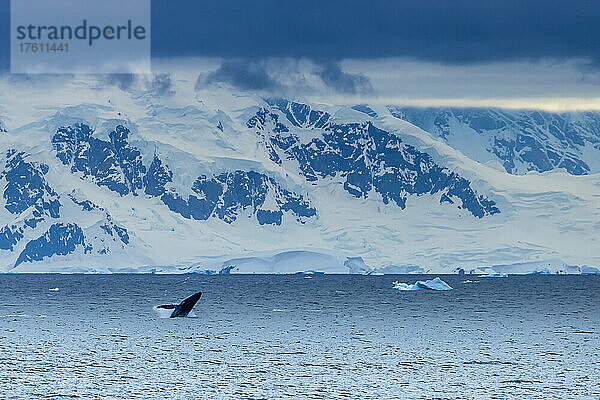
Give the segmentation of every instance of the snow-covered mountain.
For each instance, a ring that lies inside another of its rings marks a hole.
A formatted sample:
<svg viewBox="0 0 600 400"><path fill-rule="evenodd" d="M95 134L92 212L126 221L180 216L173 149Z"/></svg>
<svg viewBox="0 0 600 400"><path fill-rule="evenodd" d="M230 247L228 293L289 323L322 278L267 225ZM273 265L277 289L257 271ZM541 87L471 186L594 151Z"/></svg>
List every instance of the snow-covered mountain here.
<svg viewBox="0 0 600 400"><path fill-rule="evenodd" d="M531 110L518 111L497 109L431 108L397 107L389 106L389 110L394 116L407 121L441 138L453 147L479 162L498 161L507 172L514 174L523 174L529 171L543 172L561 168L574 175L580 175L600 172L600 112L590 112L553 113Z"/></svg>
<svg viewBox="0 0 600 400"><path fill-rule="evenodd" d="M563 142L552 142L553 151L562 151L562 170L516 176L486 163L477 156L492 151L478 138L467 148L449 146L453 133L426 132L414 118L418 111L390 107L317 105L219 88L197 89L191 80L179 79L168 97L137 89L124 90L88 78L71 80L61 87L61 96L50 94L27 97L27 89L37 94L44 92L27 82L20 89L26 99L3 97L1 108L7 129L0 134L0 269L6 272L57 271L102 272L152 271L157 272L295 272L309 270L332 272L427 272L488 271L496 265L510 271L507 265L529 265L535 270L573 272L581 270L571 265L600 265L594 236L600 229L599 177L588 157L599 143L591 121ZM514 152L512 173L524 173L523 168L545 171L521 150ZM486 130L472 135L499 138L500 127L491 134ZM487 110L490 115L510 115L496 110ZM594 113L577 120L594 121Z"/></svg>

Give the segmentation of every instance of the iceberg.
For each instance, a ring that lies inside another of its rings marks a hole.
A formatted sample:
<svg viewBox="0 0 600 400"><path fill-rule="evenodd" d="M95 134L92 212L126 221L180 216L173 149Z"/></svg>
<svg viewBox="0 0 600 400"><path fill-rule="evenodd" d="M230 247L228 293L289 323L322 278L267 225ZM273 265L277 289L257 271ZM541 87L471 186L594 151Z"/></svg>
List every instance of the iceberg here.
<svg viewBox="0 0 600 400"><path fill-rule="evenodd" d="M217 271L215 270L206 269L204 270L197 270L190 273L201 275L216 275L217 273Z"/></svg>
<svg viewBox="0 0 600 400"><path fill-rule="evenodd" d="M497 265L493 265L485 267L481 267L479 272L485 274L509 274L513 275L518 274L579 274L579 267L565 263L562 259L546 259L545 260L531 261L509 264Z"/></svg>
<svg viewBox="0 0 600 400"><path fill-rule="evenodd" d="M478 277L487 278L504 278L508 277L508 274L500 273L490 273L485 275L481 275Z"/></svg>
<svg viewBox="0 0 600 400"><path fill-rule="evenodd" d="M396 281L393 284L395 289L403 291L427 290L440 291L452 290L452 287L438 277L434 279L425 281L418 281L414 284L403 283Z"/></svg>
<svg viewBox="0 0 600 400"><path fill-rule="evenodd" d="M305 271L301 271L296 273L296 274L311 275L322 275L325 273L322 271L311 270L307 270Z"/></svg>
<svg viewBox="0 0 600 400"><path fill-rule="evenodd" d="M344 267L348 268L348 273L353 274L360 274L367 275L374 271L368 266L367 266L362 257L347 257L344 263Z"/></svg>
<svg viewBox="0 0 600 400"><path fill-rule="evenodd" d="M231 256L207 257L186 269L186 272L210 270L219 271L219 274L230 274L234 273L241 274L257 273L272 274L282 273L287 274L297 274L346 273L350 272L344 263L347 257L342 253L324 250L287 250L282 252L278 251L268 251L256 252L231 258Z"/></svg>
<svg viewBox="0 0 600 400"><path fill-rule="evenodd" d="M585 265L584 264L581 268L581 274L584 275L600 275L600 269L598 269L598 268Z"/></svg>

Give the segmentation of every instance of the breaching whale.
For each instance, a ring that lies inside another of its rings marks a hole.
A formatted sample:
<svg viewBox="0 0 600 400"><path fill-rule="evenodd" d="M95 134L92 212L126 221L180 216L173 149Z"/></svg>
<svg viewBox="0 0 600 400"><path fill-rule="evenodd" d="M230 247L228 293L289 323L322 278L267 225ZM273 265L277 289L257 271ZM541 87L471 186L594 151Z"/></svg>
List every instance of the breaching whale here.
<svg viewBox="0 0 600 400"><path fill-rule="evenodd" d="M193 295L183 300L180 304L176 305L160 305L155 308L162 309L173 309L172 314L171 312L170 318L182 317L186 317L191 311L197 302L200 298L203 292L198 292Z"/></svg>

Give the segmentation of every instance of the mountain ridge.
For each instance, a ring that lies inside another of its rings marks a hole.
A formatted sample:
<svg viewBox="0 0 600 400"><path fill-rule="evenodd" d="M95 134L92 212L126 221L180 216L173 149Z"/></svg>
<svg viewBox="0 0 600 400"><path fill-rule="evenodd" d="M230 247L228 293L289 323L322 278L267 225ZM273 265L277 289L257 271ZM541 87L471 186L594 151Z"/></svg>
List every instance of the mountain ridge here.
<svg viewBox="0 0 600 400"><path fill-rule="evenodd" d="M511 174L524 174L530 171L544 172L559 168L563 168L573 175L580 175L600 172L600 164L596 161L600 154L600 112L587 112L553 113L535 110L510 110L494 108L423 108L388 106L389 113L398 118L407 121L441 138L477 161L484 162L493 159L501 163L504 169ZM474 137L485 143L485 154L477 154L469 148Z"/></svg>
<svg viewBox="0 0 600 400"><path fill-rule="evenodd" d="M315 105L281 99L258 99L256 96L230 98L228 93L198 93L181 108L171 104L160 105L166 99L134 97L135 106L108 106L81 101L81 105L55 109L54 114L31 117L28 122L6 134L11 140L1 142L0 150L6 159L13 148L45 179L62 206L57 218L42 205L52 197L50 189L40 203L43 213L35 231L17 222L29 219L20 208L18 213L10 213L14 201L4 195L10 184L5 176L15 169L3 163L0 190L0 243L14 242L21 226L23 235L8 249L0 249L6 263L3 270L25 271L162 271L171 272L215 271L252 272L248 265L254 265L261 271L278 272L276 267L258 267L259 264L243 264L247 267L217 264L212 261L254 258L253 254L266 254L264 260L280 260L273 256L287 249L304 253L319 249L318 254L335 254L334 258L312 258L304 255L296 260L300 263L294 271L290 263L279 272L297 272L302 270L319 270L319 265L300 265L315 259L327 266L327 272L416 271L456 272L485 266L564 258L569 264L553 267L552 271L566 271L564 265L594 264L597 260L583 239L596 229L593 220L600 212L588 184L597 185L597 175L579 176L546 170L543 174L511 175L498 169L491 169L447 147L447 143L405 121L398 120L386 108L361 104L361 107ZM50 255L45 252L46 242L64 244ZM32 195L25 201L34 204L40 197L25 189L21 191ZM569 221L589 220L568 228ZM548 221L542 227L535 226L535 221ZM132 102L127 92L120 95ZM543 187L554 187L554 194Z"/></svg>

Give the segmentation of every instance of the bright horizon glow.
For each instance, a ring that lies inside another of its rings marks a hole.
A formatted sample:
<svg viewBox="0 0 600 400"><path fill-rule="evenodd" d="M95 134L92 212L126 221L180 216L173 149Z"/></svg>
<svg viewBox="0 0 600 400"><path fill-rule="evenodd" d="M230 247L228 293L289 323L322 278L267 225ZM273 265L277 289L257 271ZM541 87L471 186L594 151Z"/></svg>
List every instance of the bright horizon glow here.
<svg viewBox="0 0 600 400"><path fill-rule="evenodd" d="M467 65L448 65L406 59L388 58L373 60L345 60L341 62L342 70L347 73L368 78L373 88L372 92L356 94L337 92L324 86L314 73L320 67L310 60L278 59L268 59L260 66L268 75L281 82L282 87L275 90L256 90L266 96L278 95L288 98L335 105L351 105L363 103L375 105L391 105L425 107L480 107L541 110L551 112L590 111L600 111L600 73L590 67L590 61L585 59L563 60L544 60L537 62L514 62ZM195 80L197 75L209 73L216 70L225 60L213 58L193 58L188 58L153 60L153 72L173 74L175 81L179 75Z"/></svg>
<svg viewBox="0 0 600 400"><path fill-rule="evenodd" d="M443 108L494 108L518 110L537 110L551 112L571 112L600 111L600 97L590 98L577 98L579 97L563 98L420 98L386 97L349 97L345 96L339 97L334 96L330 97L317 97L310 97L311 101L319 103L329 103L339 105L353 105L362 103L373 105L390 105L399 106Z"/></svg>
<svg viewBox="0 0 600 400"><path fill-rule="evenodd" d="M583 59L566 61L555 60L467 65L448 65L401 59L357 60L344 60L340 65L342 74L352 77L364 77L373 89L360 93L344 93L326 84L319 76L319 70L322 66L310 60L278 59L269 59L254 66L278 84L275 88L248 89L235 86L249 77L241 71L230 81L225 80L199 89L208 93L216 87L231 87L232 92L249 93L265 97L279 96L292 100L335 105L369 104L375 106L392 105L422 107L469 107L540 110L554 112L600 111L600 73L589 67L589 61ZM194 87L199 78L215 72L226 60L215 58L187 58L160 59L153 61L153 74L167 74L173 97L184 103L194 102ZM0 111L6 114L7 110L1 110L16 101L19 94L51 87L56 90L65 85L78 85L78 81L97 82L95 87L110 90L113 84L118 91L118 78L109 83L108 75L15 75L5 74L0 76ZM152 74L140 74L130 78L137 83L123 90L135 90L141 93L151 89L148 83L154 79ZM3 119L12 118L9 112Z"/></svg>

